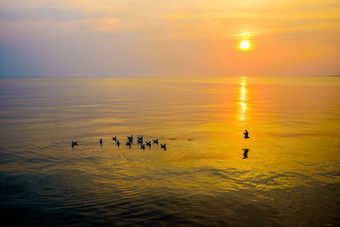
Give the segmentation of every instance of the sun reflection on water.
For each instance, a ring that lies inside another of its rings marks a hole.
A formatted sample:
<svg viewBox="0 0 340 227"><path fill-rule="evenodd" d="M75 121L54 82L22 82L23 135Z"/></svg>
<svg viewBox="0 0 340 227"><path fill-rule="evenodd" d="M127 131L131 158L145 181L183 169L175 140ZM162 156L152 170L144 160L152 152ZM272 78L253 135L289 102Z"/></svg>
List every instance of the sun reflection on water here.
<svg viewBox="0 0 340 227"><path fill-rule="evenodd" d="M248 108L247 103L248 98L247 97L248 90L247 89L247 77L241 77L240 83L240 87L239 108L239 119L241 122L245 122L247 119L247 112Z"/></svg>

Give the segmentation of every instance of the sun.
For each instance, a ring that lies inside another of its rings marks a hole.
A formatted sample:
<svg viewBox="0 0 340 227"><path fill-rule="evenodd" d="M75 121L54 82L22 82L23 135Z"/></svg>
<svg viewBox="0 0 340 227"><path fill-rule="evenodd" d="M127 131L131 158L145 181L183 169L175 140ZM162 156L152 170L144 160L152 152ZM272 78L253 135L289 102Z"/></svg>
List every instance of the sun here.
<svg viewBox="0 0 340 227"><path fill-rule="evenodd" d="M249 50L251 48L251 44L248 40L244 40L240 42L238 47L242 50Z"/></svg>

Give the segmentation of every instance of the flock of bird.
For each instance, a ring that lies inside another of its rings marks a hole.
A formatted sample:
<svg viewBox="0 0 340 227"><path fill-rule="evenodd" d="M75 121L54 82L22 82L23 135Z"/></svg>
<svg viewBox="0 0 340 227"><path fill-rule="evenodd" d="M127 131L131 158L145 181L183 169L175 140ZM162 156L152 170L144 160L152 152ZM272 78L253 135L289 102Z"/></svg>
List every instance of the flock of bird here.
<svg viewBox="0 0 340 227"><path fill-rule="evenodd" d="M139 136L137 139L137 144L140 144L141 149L143 149L144 150L148 145L151 149L151 141L145 142L145 145L144 142L144 138L143 136ZM127 136L127 139L126 144L130 149L134 138L132 134L131 136ZM113 139L111 140L115 141L116 145L119 147L121 143L120 142L117 138L117 136L111 138ZM243 131L244 137L242 137L246 139L250 138L247 130L246 129L244 133ZM78 146L78 142L72 141L72 149L74 146ZM166 143L162 144L161 143L161 148L165 150L166 150ZM152 141L156 144L158 145L158 139ZM248 148L245 152L245 158L247 154L249 149ZM103 141L104 140L100 139L100 143L102 146Z"/></svg>
<svg viewBox="0 0 340 227"><path fill-rule="evenodd" d="M141 149L143 149L143 150L148 146L151 148L152 141L145 141L145 145L144 142L144 138L143 136L139 136L137 139L137 144L140 144ZM132 134L131 136L127 136L126 146L127 145L130 149L133 142L134 138ZM117 138L117 136L111 138L113 139L111 140L115 141L115 142L118 147L122 144L121 143ZM77 146L78 146L78 142L72 141L72 147ZM166 150L166 143L162 144L161 143L161 148L165 150ZM159 143L158 139L154 140L153 139L153 143L158 145ZM102 146L103 141L101 138L99 142Z"/></svg>

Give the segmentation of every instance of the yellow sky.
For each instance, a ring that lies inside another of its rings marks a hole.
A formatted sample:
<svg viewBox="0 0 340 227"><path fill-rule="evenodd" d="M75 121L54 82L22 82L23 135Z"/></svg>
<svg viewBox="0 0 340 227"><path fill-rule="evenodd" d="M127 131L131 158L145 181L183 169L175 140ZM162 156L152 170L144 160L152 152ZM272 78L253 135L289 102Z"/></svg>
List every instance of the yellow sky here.
<svg viewBox="0 0 340 227"><path fill-rule="evenodd" d="M203 0L190 1L168 0L159 1L149 0L140 1L118 0L64 0L60 1L40 0L7 0L0 3L1 48L11 57L2 56L2 76L28 73L68 76L185 76L323 76L340 74L339 66L340 14L340 2L336 0L311 1L299 0L279 0L275 1L253 0L232 1L224 0L207 1ZM250 41L251 48L244 52L237 47L242 40ZM21 63L21 68L13 67Z"/></svg>

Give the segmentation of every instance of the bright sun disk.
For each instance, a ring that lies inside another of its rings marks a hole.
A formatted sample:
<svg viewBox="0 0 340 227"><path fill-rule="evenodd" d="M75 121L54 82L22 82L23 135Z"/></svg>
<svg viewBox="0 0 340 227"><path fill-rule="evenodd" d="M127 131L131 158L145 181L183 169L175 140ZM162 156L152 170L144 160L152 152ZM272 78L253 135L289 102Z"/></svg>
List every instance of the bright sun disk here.
<svg viewBox="0 0 340 227"><path fill-rule="evenodd" d="M239 44L239 48L243 50L247 50L250 49L251 45L249 41L245 40L241 41Z"/></svg>

